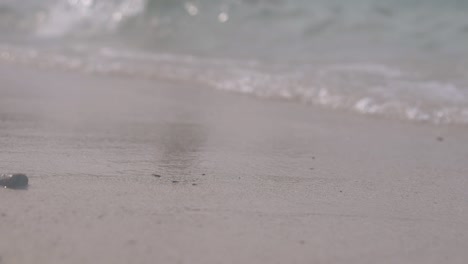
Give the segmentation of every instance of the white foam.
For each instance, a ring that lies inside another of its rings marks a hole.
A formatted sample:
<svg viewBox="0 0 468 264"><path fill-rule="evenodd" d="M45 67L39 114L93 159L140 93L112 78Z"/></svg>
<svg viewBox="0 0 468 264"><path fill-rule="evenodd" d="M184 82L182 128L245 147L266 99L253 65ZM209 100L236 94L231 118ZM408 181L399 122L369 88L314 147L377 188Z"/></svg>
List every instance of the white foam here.
<svg viewBox="0 0 468 264"><path fill-rule="evenodd" d="M59 1L48 8L46 17L37 25L36 34L42 37L58 37L66 35L74 35L79 34L92 35L110 31L115 31L118 27L125 19L141 14L144 10L146 4L146 0L131 0L109 1L79 0L69 0L67 1Z"/></svg>
<svg viewBox="0 0 468 264"><path fill-rule="evenodd" d="M316 105L326 108L347 110L361 114L397 118L412 121L420 121L438 124L468 124L468 88L451 83L417 78L393 66L375 63L329 64L299 67L295 66L293 71L288 65L277 65L237 61L205 59L193 56L179 56L172 54L151 54L124 52L110 48L100 49L92 51L81 48L80 53L74 56L61 53L48 53L8 46L0 46L0 60L85 72L95 74L110 74L189 82L195 82L216 89L264 98L280 99Z"/></svg>

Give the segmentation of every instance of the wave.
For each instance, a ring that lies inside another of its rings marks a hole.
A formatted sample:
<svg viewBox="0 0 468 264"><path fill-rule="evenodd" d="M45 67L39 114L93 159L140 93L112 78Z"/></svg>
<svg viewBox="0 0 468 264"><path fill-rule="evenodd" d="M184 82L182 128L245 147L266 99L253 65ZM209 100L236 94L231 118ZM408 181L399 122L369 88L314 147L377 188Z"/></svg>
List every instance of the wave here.
<svg viewBox="0 0 468 264"><path fill-rule="evenodd" d="M336 0L196 0L38 0L26 0L22 1L4 0L0 4L0 32L37 41L57 40L74 42L78 41L119 42L138 49L218 55L287 59L314 58L319 54L330 56L392 56L396 54L428 52L434 51L453 54L466 51L464 43L468 43L468 5L466 1L450 0L442 2L434 0L357 0L352 2Z"/></svg>
<svg viewBox="0 0 468 264"><path fill-rule="evenodd" d="M108 48L92 51L86 51L83 55L77 50L75 55L64 55L60 53L39 53L34 50L1 46L0 60L31 65L44 68L56 68L87 73L124 76L138 78L146 78L177 82L194 83L215 89L255 96L261 98L289 100L321 106L326 108L348 110L362 114L390 117L413 121L427 122L435 124L468 124L468 89L449 82L422 79L387 65L370 63L328 64L294 66L277 64L266 65L255 61L214 60L197 57L168 54L155 54L137 53L115 50Z"/></svg>

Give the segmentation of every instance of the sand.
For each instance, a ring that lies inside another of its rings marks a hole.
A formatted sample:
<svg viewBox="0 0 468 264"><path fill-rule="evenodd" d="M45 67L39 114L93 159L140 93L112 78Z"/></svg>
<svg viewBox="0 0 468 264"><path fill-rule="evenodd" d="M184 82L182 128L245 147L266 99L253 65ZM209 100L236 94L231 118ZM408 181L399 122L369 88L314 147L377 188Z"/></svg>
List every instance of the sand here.
<svg viewBox="0 0 468 264"><path fill-rule="evenodd" d="M0 264L27 263L358 263L468 263L468 128L459 126L436 126L375 118L322 109L290 102L268 101L216 91L188 83L166 83L161 81L59 72L55 70L39 70L18 65L0 64L0 173L20 172L28 174L30 184L27 190L0 189Z"/></svg>

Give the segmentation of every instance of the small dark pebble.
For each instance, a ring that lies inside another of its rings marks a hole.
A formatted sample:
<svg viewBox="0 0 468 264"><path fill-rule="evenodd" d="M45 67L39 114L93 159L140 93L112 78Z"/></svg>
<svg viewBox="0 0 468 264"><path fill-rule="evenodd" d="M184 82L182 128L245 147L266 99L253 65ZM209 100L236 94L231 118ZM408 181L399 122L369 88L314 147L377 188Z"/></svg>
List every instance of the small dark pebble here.
<svg viewBox="0 0 468 264"><path fill-rule="evenodd" d="M28 177L24 174L3 174L1 175L0 176L0 186L3 186L7 188L16 189L21 189L27 187L28 183Z"/></svg>
<svg viewBox="0 0 468 264"><path fill-rule="evenodd" d="M341 193L344 191L340 190L340 194Z"/></svg>
<svg viewBox="0 0 468 264"><path fill-rule="evenodd" d="M192 183L192 186L197 186L197 184L196 183Z"/></svg>
<svg viewBox="0 0 468 264"><path fill-rule="evenodd" d="M179 183L179 181L175 180L173 180L172 183Z"/></svg>
<svg viewBox="0 0 468 264"><path fill-rule="evenodd" d="M158 174L152 174L152 176L159 178L162 176Z"/></svg>
<svg viewBox="0 0 468 264"><path fill-rule="evenodd" d="M203 173L202 176L205 176L207 174Z"/></svg>
<svg viewBox="0 0 468 264"><path fill-rule="evenodd" d="M305 242L304 240L300 240L299 242L302 246L303 244L304 246Z"/></svg>
<svg viewBox="0 0 468 264"><path fill-rule="evenodd" d="M440 136L436 138L438 139L437 140L440 142L444 140L444 138Z"/></svg>
<svg viewBox="0 0 468 264"><path fill-rule="evenodd" d="M312 159L315 159L315 156L313 156Z"/></svg>
<svg viewBox="0 0 468 264"><path fill-rule="evenodd" d="M314 168L310 168L310 170L314 170Z"/></svg>

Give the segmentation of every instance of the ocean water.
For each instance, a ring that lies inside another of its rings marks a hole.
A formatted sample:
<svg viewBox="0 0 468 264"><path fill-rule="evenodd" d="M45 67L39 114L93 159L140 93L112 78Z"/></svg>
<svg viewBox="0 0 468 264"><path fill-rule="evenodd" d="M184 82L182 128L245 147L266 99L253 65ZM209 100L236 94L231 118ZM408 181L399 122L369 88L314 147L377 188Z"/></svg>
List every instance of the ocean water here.
<svg viewBox="0 0 468 264"><path fill-rule="evenodd" d="M385 118L393 118L416 122L468 125L468 1L456 0L209 0L0 0L0 61L95 74L121 75L137 78L149 78L191 83L217 89L269 99L294 101L334 109Z"/></svg>

